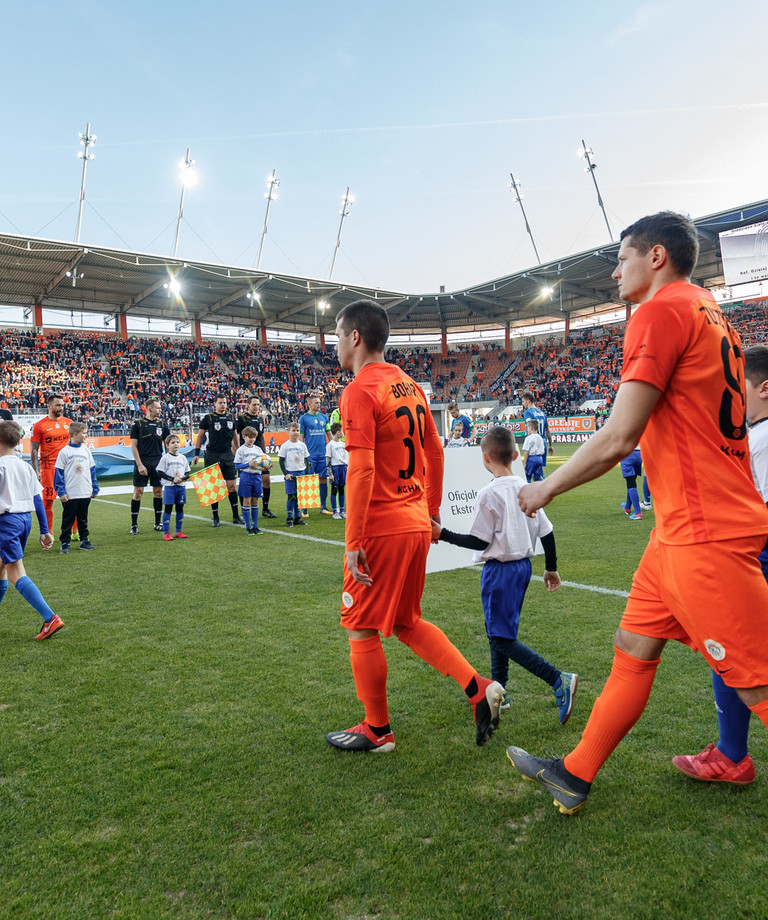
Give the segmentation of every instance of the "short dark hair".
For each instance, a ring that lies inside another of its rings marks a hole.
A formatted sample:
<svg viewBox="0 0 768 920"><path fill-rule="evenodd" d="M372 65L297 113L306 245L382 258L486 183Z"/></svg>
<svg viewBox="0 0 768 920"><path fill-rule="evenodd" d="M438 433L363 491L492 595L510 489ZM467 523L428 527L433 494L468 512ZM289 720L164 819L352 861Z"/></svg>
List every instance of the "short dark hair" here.
<svg viewBox="0 0 768 920"><path fill-rule="evenodd" d="M744 353L745 359L745 372L746 376L754 386L758 386L763 382L768 380L768 345L758 344L745 349Z"/></svg>
<svg viewBox="0 0 768 920"><path fill-rule="evenodd" d="M250 426L245 426L241 433L243 437L248 437L257 438L258 434L257 430Z"/></svg>
<svg viewBox="0 0 768 920"><path fill-rule="evenodd" d="M48 396L47 401L47 405L49 405L55 400L59 399L63 399L62 395L58 393L53 393Z"/></svg>
<svg viewBox="0 0 768 920"><path fill-rule="evenodd" d="M332 434L334 434L342 430L342 426L340 423L336 422L332 424L331 423L330 432Z"/></svg>
<svg viewBox="0 0 768 920"><path fill-rule="evenodd" d="M214 403L220 399L228 399L227 394L220 392L219 392L214 395L213 401Z"/></svg>
<svg viewBox="0 0 768 920"><path fill-rule="evenodd" d="M347 305L337 314L336 321L341 324L346 335L357 329L367 350L371 352L384 352L390 331L390 326L387 313L381 306L370 300L362 299Z"/></svg>
<svg viewBox="0 0 768 920"><path fill-rule="evenodd" d="M699 247L697 230L688 217L671 211L665 211L642 218L621 232L620 239L631 238L630 243L642 256L654 246L659 245L664 247L673 266L683 276L690 277L698 259Z"/></svg>
<svg viewBox="0 0 768 920"><path fill-rule="evenodd" d="M20 425L14 421L5 420L0 422L0 443L7 447L13 448L18 445L22 438L22 430Z"/></svg>
<svg viewBox="0 0 768 920"><path fill-rule="evenodd" d="M511 430L500 426L490 427L481 440L481 450L491 458L494 462L509 466L515 457L516 449L515 441Z"/></svg>
<svg viewBox="0 0 768 920"><path fill-rule="evenodd" d="M521 395L521 401L524 399L529 401L535 404L535 397L532 391L526 389Z"/></svg>

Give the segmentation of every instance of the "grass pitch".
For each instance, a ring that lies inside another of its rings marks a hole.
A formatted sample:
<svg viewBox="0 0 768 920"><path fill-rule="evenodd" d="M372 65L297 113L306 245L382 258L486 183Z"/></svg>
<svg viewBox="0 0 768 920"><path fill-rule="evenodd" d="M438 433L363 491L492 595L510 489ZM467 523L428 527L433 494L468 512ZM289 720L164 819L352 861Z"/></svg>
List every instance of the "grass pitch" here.
<svg viewBox="0 0 768 920"><path fill-rule="evenodd" d="M525 671L511 672L512 707L486 748L476 748L470 707L456 683L436 673L395 640L385 640L395 752L377 757L336 752L324 742L325 732L355 724L363 713L354 693L346 640L338 621L343 524L313 512L308 527L288 532L281 517L260 524L269 533L253 538L228 525L215 530L190 491L184 528L191 539L166 544L151 529L151 511L141 511L139 537L129 537L128 495L95 501L90 515L95 552L44 553L30 540L26 568L68 627L47 642L33 642L40 619L11 588L0 608L0 918L273 918L283 920L434 920L668 918L764 920L768 913L768 744L757 720L750 745L759 769L754 786L742 789L695 783L673 770L671 756L697 751L717 735L708 670L702 659L680 646L667 647L646 714L602 770L582 814L563 819L539 787L523 781L506 760L505 747L514 742L533 752L565 753L575 744L611 666L611 639L624 606L621 596L591 591L588 586L627 591L654 517L630 523L618 509L624 483L617 470L550 505L558 542L559 572L570 585L551 596L534 580L523 611L520 638L558 665L582 675L573 715L562 728L550 689ZM490 669L475 569L428 576L423 614L441 626L482 673ZM271 504L283 507L279 485Z"/></svg>

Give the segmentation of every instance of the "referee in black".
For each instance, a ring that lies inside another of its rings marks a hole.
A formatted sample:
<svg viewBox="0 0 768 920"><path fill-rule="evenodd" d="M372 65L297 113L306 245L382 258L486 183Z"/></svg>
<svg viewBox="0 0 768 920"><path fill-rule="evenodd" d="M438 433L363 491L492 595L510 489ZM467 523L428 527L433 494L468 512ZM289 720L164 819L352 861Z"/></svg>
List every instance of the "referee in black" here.
<svg viewBox="0 0 768 920"><path fill-rule="evenodd" d="M130 430L130 441L134 464L133 482L134 490L130 508L131 518L130 535L138 535L138 517L144 489L149 481L153 491L153 506L155 517L154 530L162 532L162 483L156 469L163 453L165 439L170 433L169 427L160 419L161 407L160 399L151 398L145 402L145 417L135 420Z"/></svg>
<svg viewBox="0 0 768 920"><path fill-rule="evenodd" d="M229 500L232 508L234 525L243 523L238 513L238 501L235 482L236 474L234 462L234 455L240 443L234 416L227 413L227 397L219 392L214 399L214 411L206 415L201 419L195 445L193 465L200 462L200 450L207 434L208 439L204 456L205 467L218 463L229 492ZM219 502L211 504L213 518L212 527L219 527L220 523L218 510Z"/></svg>
<svg viewBox="0 0 768 920"><path fill-rule="evenodd" d="M265 453L267 453L264 436L265 422L261 410L260 397L252 396L247 400L245 412L238 418L236 426L239 437L242 438L242 432L245 427L252 427L257 433L255 444ZM271 493L269 472L262 472L263 498L262 517L267 518L276 518L275 514L269 509L270 493Z"/></svg>

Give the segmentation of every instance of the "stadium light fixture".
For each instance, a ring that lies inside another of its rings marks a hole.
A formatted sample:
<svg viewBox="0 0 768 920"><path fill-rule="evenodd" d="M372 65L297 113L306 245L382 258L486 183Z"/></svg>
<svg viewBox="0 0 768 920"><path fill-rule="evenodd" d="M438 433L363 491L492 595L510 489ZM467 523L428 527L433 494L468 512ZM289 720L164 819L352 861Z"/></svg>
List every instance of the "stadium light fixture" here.
<svg viewBox="0 0 768 920"><path fill-rule="evenodd" d="M550 286L546 285L542 286L540 290L542 297L547 298L551 298L555 290Z"/></svg>
<svg viewBox="0 0 768 920"><path fill-rule="evenodd" d="M81 183L75 241L79 243L80 239L83 209L85 198L85 190L87 162L94 159L94 155L89 152L89 148L93 146L98 138L90 133L90 124L88 122L85 133L79 132L80 144L84 149L78 151L77 156L83 160L83 165Z"/></svg>
<svg viewBox="0 0 768 920"><path fill-rule="evenodd" d="M350 189L348 186L341 202L340 219L336 242L328 278L328 280L331 280L335 265L337 255L340 245L341 236L344 220L349 214L349 209L354 203L354 197L350 195Z"/></svg>
<svg viewBox="0 0 768 920"><path fill-rule="evenodd" d="M183 215L183 211L185 192L186 188L195 185L198 179L196 170L193 169L195 162L190 155L190 148L187 147L186 156L180 160L180 165L181 195L175 236L172 254L175 259L177 253L180 230L180 226Z"/></svg>
<svg viewBox="0 0 768 920"><path fill-rule="evenodd" d="M264 243L267 232L269 214L272 201L277 199L276 189L280 186L280 181L276 176L276 170L273 169L272 175L267 178L267 193L264 195L267 200L264 223L261 238L257 259L256 268L260 269Z"/></svg>
<svg viewBox="0 0 768 920"><path fill-rule="evenodd" d="M585 171L591 175L595 189L599 206L602 212L608 231L610 240L613 242L614 240L604 204L596 179L595 172L597 165L592 159L594 153L592 149L588 147L582 138L582 149L577 151L577 155L586 162Z"/></svg>
<svg viewBox="0 0 768 920"><path fill-rule="evenodd" d="M524 220L526 230L529 236L539 265L541 264L541 260L533 236L522 201L524 196L520 193L521 184L515 180L514 175L510 171L510 177L511 181L507 184L510 192L514 193L521 210Z"/></svg>
<svg viewBox="0 0 768 920"><path fill-rule="evenodd" d="M164 283L164 287L168 292L168 297L174 296L179 299L181 295L181 284L177 279L172 277L168 282Z"/></svg>

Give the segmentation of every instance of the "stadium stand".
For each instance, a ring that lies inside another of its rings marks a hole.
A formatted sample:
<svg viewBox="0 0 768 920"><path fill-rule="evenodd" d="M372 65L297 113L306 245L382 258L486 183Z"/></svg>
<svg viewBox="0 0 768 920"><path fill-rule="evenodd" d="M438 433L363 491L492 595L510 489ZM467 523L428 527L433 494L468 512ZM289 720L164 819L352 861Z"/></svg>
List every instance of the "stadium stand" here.
<svg viewBox="0 0 768 920"><path fill-rule="evenodd" d="M47 395L53 391L63 394L68 416L89 422L91 434L125 432L150 395L163 399L166 417L173 426L188 426L190 403L194 414L208 410L216 392L224 392L233 407L241 408L247 395L259 395L274 427L283 427L303 411L306 395L313 390L321 390L325 409L335 408L346 379L333 354L304 346L260 345L253 342L194 342L177 338L132 337L127 340L103 333L7 329L0 333L0 405L16 413L45 412ZM498 343L461 345L444 356L425 347L388 350L387 357L420 382L431 385L433 402L459 401L497 407L519 404L518 391L530 387L539 395L549 415L575 415L587 400L610 406L620 377L624 323L573 332L566 341L554 335L507 354ZM725 305L725 312L746 345L765 340L768 323L768 298Z"/></svg>

